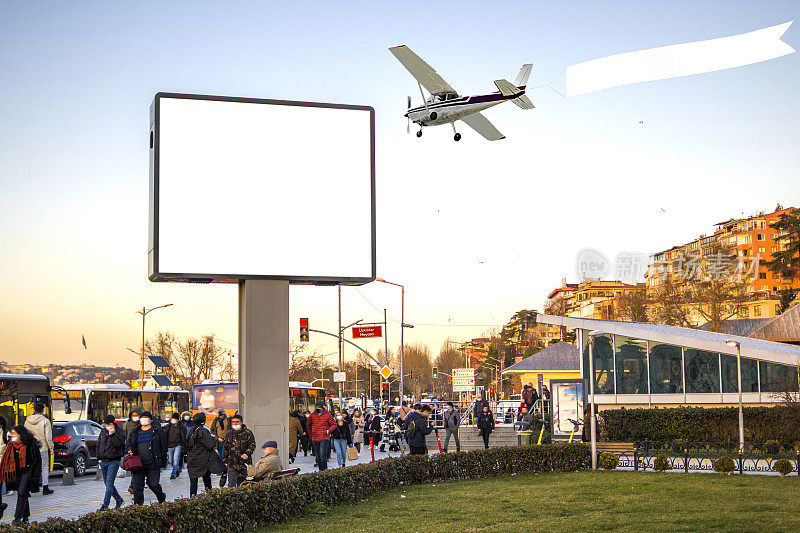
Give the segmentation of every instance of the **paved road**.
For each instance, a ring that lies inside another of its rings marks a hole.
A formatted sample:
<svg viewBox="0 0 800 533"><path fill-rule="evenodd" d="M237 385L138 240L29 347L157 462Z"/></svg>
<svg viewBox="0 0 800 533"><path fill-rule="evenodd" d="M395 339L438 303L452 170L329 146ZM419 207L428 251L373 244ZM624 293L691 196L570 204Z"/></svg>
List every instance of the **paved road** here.
<svg viewBox="0 0 800 533"><path fill-rule="evenodd" d="M71 519L96 511L102 503L105 489L102 480L95 480L95 472L91 470L82 478L77 478L72 486L61 486L61 477L58 473L50 478L50 487L56 492L51 495L33 494L29 501L31 510L30 521L42 521L52 517ZM189 496L189 480L185 471L175 480L169 480L169 471L162 471L161 483L168 500ZM302 474L316 470L313 456L303 457L301 454L293 465L285 465L285 468L299 466ZM131 478L117 478L116 487L125 500L123 506L132 505L132 495L126 491ZM16 495L5 495L2 500L9 505L0 523L8 523L12 520L16 503ZM146 487L144 493L145 504L156 503L156 498ZM358 461L347 464L370 462L370 453L363 450ZM399 455L398 453L381 453L376 449L375 458L379 459ZM329 468L337 468L335 452L328 464ZM218 487L219 477L213 476L212 485ZM200 483L202 492L202 481Z"/></svg>

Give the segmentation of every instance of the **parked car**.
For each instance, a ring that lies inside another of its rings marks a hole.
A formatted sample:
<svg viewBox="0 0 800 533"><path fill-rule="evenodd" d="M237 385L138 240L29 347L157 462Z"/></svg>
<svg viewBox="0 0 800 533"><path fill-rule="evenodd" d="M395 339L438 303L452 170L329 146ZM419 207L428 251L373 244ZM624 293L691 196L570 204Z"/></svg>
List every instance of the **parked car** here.
<svg viewBox="0 0 800 533"><path fill-rule="evenodd" d="M64 422L53 422L54 459L54 470L63 470L66 466L74 467L74 477L82 477L88 468L97 466L97 450L98 440L102 427L93 421L81 420Z"/></svg>

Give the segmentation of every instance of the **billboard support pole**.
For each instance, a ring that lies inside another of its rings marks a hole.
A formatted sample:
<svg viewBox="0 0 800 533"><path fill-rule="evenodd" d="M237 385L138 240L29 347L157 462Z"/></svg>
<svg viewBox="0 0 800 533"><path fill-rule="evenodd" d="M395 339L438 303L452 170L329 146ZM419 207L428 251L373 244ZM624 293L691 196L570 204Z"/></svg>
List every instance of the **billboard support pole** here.
<svg viewBox="0 0 800 533"><path fill-rule="evenodd" d="M287 280L245 280L239 282L239 399L240 411L248 428L253 432L257 446L269 440L277 440L282 463L287 465L289 444L288 431L289 400L287 392L289 377L288 352L289 346L289 284ZM253 458L253 464L262 456L258 446Z"/></svg>

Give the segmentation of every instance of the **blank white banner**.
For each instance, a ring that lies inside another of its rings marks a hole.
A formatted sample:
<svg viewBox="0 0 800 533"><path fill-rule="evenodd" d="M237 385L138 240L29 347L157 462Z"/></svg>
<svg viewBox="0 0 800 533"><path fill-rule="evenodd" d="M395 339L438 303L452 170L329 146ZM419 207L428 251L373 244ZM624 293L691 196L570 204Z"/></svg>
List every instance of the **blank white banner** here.
<svg viewBox="0 0 800 533"><path fill-rule="evenodd" d="M624 85L691 75L733 68L777 58L796 51L780 39L793 21L782 24L739 35L695 42L667 46L619 54L572 65L566 68L566 96L574 96Z"/></svg>

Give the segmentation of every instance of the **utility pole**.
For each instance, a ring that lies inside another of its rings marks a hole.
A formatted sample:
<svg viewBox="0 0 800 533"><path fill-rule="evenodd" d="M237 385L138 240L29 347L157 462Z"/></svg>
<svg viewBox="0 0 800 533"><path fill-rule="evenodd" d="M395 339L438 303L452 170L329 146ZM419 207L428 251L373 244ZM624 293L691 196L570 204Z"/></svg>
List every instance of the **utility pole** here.
<svg viewBox="0 0 800 533"><path fill-rule="evenodd" d="M338 372L342 371L343 356L342 329L342 317L341 294L341 285L338 285L338 353L339 357L338 362ZM339 407L342 408L343 383L342 385L341 381L338 385Z"/></svg>
<svg viewBox="0 0 800 533"><path fill-rule="evenodd" d="M172 303L148 309L143 306L141 310L135 311L142 316L142 340L141 344L140 367L140 388L144 389L144 372L145 350L145 319L146 315L155 310L171 306Z"/></svg>

